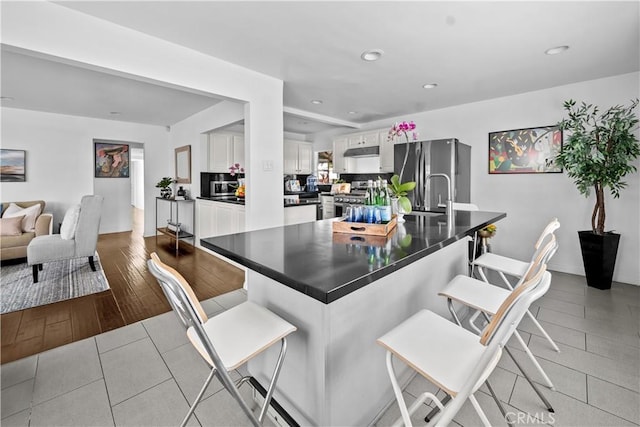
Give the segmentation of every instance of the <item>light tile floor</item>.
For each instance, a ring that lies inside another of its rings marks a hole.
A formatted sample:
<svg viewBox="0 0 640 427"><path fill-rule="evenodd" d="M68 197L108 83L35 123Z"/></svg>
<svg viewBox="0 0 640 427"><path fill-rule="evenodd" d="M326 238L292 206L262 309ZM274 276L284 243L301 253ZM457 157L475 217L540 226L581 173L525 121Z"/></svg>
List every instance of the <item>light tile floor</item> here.
<svg viewBox="0 0 640 427"><path fill-rule="evenodd" d="M170 312L91 338L19 360L1 366L1 426L147 426L178 425L208 373L207 368L188 342L174 314ZM518 425L599 426L640 425L640 287L615 283L609 292L585 287L584 277L554 272L551 291L532 307L532 311L563 351L556 353L531 322L525 319L519 328L523 337L555 384L557 391L540 386L555 408L555 414L548 413L510 359L504 356L490 379L495 390ZM234 402L215 379L188 425L219 426L248 425ZM203 302L206 313L212 316L247 299L245 291L240 290ZM484 386L477 394L477 398L493 425L507 425ZM435 387L418 375L404 389L409 402L425 390L436 392ZM467 426L480 425L480 420L468 403L455 418L456 423ZM511 349L536 382L543 382L516 342ZM376 425L389 426L400 414L394 402L382 415ZM425 404L412 419L419 425L431 408ZM246 385L241 392L248 399L251 390Z"/></svg>

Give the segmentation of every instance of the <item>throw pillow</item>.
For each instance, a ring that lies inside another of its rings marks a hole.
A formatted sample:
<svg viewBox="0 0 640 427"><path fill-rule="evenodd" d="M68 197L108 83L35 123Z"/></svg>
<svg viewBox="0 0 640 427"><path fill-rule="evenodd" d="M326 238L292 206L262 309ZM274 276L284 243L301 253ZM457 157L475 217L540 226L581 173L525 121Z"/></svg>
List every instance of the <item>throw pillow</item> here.
<svg viewBox="0 0 640 427"><path fill-rule="evenodd" d="M5 236L18 236L22 234L22 221L25 216L15 216L17 217L0 218L0 235Z"/></svg>
<svg viewBox="0 0 640 427"><path fill-rule="evenodd" d="M60 230L60 234L62 239L66 240L70 240L74 239L80 211L80 205L74 205L67 210L64 217Z"/></svg>
<svg viewBox="0 0 640 427"><path fill-rule="evenodd" d="M6 209L3 213L2 217L8 217L25 209L21 207L12 202Z"/></svg>
<svg viewBox="0 0 640 427"><path fill-rule="evenodd" d="M36 204L31 206L27 208L22 208L14 203L11 203L9 207L5 211L2 218L10 218L20 216L25 216L22 220L22 231L27 232L34 231L35 227L35 223L37 219L41 212L41 204Z"/></svg>

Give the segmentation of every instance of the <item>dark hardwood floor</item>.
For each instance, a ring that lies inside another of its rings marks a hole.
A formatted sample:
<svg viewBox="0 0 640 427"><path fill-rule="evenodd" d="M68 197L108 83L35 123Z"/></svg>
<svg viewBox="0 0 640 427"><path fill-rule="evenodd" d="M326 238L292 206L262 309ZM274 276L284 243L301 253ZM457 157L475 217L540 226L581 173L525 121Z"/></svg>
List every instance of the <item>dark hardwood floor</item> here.
<svg viewBox="0 0 640 427"><path fill-rule="evenodd" d="M165 236L154 237L143 238L140 229L140 223L134 220L134 231L100 235L97 249L110 289L100 293L1 315L0 319L1 337L1 363L5 363L95 335L169 311L170 307L156 280L147 270L146 262L151 252L157 252L161 259L181 273L190 284L199 300L211 298L242 287L245 274L239 269L203 251L181 242L179 254L176 258L174 241ZM140 211L134 217L139 219Z"/></svg>

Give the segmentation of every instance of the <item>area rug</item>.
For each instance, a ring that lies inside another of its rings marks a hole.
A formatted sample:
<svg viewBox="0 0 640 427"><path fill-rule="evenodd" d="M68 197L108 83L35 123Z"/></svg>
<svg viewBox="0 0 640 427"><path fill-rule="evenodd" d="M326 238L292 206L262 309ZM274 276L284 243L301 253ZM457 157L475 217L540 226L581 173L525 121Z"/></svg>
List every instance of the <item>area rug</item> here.
<svg viewBox="0 0 640 427"><path fill-rule="evenodd" d="M38 272L39 282L34 284L32 276L32 267L25 263L4 266L0 267L0 314L16 311L104 291L109 289L109 285L97 255L94 257L96 272L92 271L88 261L88 257L47 263L43 265L43 270Z"/></svg>

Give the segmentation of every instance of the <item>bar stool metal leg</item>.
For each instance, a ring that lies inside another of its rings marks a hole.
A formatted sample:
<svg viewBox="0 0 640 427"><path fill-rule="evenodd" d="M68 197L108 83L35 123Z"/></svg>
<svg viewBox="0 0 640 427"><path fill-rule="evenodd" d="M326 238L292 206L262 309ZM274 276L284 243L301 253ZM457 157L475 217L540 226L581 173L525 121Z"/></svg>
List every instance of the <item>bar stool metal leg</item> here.
<svg viewBox="0 0 640 427"><path fill-rule="evenodd" d="M510 422L506 412L502 403L497 396L494 391L488 379L485 383L492 397L496 403L499 409L505 420L510 427L513 427L513 424Z"/></svg>
<svg viewBox="0 0 640 427"><path fill-rule="evenodd" d="M287 345L286 337L281 340L281 349L272 378L270 382L260 414L258 420L262 423L273 394L276 382L278 378L284 357L286 353Z"/></svg>
<svg viewBox="0 0 640 427"><path fill-rule="evenodd" d="M511 358L525 378L529 383L536 393L544 403L548 411L553 413L555 412L550 402L548 401L535 384L530 378L526 372L518 362L509 349L505 345L504 349Z"/></svg>
<svg viewBox="0 0 640 427"><path fill-rule="evenodd" d="M216 369L211 369L211 371L197 396L191 406L188 412L179 427L184 427L187 423L201 399L203 395L216 373Z"/></svg>
<svg viewBox="0 0 640 427"><path fill-rule="evenodd" d="M523 348L525 352L536 368L542 376L544 380L547 384L550 389L556 391L555 387L548 376L532 353L528 347L525 343L518 331L514 331L514 335L519 342Z"/></svg>

